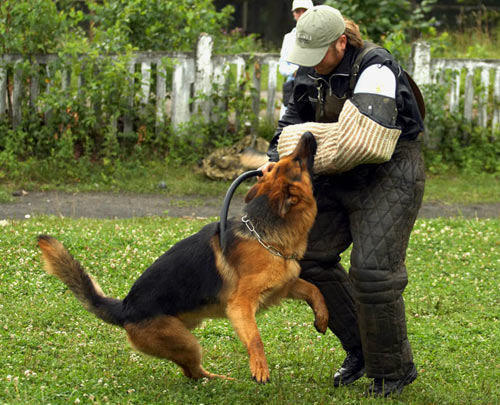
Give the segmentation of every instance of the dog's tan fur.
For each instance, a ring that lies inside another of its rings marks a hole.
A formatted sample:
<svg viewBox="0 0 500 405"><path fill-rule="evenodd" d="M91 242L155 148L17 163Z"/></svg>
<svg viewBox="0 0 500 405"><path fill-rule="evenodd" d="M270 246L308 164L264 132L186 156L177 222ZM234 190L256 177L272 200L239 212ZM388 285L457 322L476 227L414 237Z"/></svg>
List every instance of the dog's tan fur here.
<svg viewBox="0 0 500 405"><path fill-rule="evenodd" d="M261 245L257 239L242 226L235 226L229 246L222 250L219 243L219 234L215 233L208 242L215 259L214 267L222 280L222 285L213 302L188 311L171 314L161 314L130 319L120 315L122 301L105 297L97 283L90 278L83 268L56 239L46 236L39 237L39 243L48 273L57 276L66 284L87 309L106 321L123 327L132 346L143 353L173 361L180 366L186 376L191 378L214 377L229 378L206 371L201 364L202 350L197 340L190 331L205 318L228 317L248 352L252 377L259 382L268 382L270 374L261 338L257 326L255 315L259 310L279 303L285 297L306 300L314 311L316 328L324 333L327 327L328 313L323 297L317 287L299 278L300 268L297 260L277 256ZM307 246L307 235L315 220L316 204L313 196L310 169L313 150L304 140L293 154L281 160L253 186L246 196L246 202L257 210L272 211L272 218L277 218L274 224L260 224L259 231L267 243L285 256L296 254L299 260L304 254ZM160 269L157 276L159 282L169 281L162 279L165 270ZM167 296L159 298L168 300Z"/></svg>

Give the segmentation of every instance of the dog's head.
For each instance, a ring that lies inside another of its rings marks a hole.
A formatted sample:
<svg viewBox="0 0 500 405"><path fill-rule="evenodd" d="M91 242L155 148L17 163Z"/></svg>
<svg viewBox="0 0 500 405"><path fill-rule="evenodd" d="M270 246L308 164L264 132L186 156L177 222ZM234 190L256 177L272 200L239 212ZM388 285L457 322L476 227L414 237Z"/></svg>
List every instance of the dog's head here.
<svg viewBox="0 0 500 405"><path fill-rule="evenodd" d="M310 208L311 204L315 203L313 195L312 184L312 171L317 145L314 137L310 132L306 132L302 136L292 154L282 158L273 166L271 170L259 179L257 183L248 192L245 198L245 202L248 203L255 198L264 195L268 198L270 205L276 214L283 218L292 210L297 211Z"/></svg>

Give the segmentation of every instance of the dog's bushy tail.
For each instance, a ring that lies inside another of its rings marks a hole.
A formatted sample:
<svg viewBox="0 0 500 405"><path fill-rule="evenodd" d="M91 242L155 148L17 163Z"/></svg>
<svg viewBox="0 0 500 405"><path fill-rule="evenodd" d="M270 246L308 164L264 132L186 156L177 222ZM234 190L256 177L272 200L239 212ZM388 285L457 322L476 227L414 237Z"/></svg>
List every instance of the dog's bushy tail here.
<svg viewBox="0 0 500 405"><path fill-rule="evenodd" d="M38 244L42 251L46 272L57 277L66 284L76 297L84 306L87 310L106 322L114 325L123 326L122 305L122 301L117 299L106 297L97 283L86 272L83 267L68 251L59 241L50 236L44 235L38 236Z"/></svg>

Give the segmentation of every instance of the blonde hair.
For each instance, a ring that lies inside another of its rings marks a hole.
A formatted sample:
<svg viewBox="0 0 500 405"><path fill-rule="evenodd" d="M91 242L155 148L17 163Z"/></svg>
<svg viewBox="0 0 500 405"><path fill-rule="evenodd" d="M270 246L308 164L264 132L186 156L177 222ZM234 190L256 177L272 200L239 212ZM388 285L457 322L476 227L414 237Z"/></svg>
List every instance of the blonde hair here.
<svg viewBox="0 0 500 405"><path fill-rule="evenodd" d="M345 29L344 33L347 37L347 41L350 45L358 48L362 48L364 44L359 27L355 22L351 20L344 17Z"/></svg>

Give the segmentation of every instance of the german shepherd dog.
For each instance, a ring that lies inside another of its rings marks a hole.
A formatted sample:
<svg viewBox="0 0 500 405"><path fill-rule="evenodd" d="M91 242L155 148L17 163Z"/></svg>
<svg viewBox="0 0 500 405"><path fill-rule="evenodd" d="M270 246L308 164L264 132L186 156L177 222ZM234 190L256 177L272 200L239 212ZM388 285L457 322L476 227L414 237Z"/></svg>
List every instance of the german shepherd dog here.
<svg viewBox="0 0 500 405"><path fill-rule="evenodd" d="M278 303L284 297L306 300L315 313L315 328L323 334L327 330L328 312L322 295L317 287L299 278L300 267L297 260L302 258L306 249L308 234L314 222L317 210L312 188L311 177L316 143L311 133L305 133L292 155L283 158L250 189L245 198L245 217L241 220L230 219L225 235L227 242L222 250L219 241L219 223L208 224L197 233L179 242L155 261L134 283L128 295L122 300L106 297L100 287L59 241L45 234L38 237L38 244L42 251L46 271L62 280L85 307L103 321L124 328L131 344L137 350L146 354L171 360L180 366L185 376L192 378L232 378L207 372L201 365L201 347L191 331L205 318L228 317L248 352L252 377L259 383L267 383L270 373L255 317L256 311Z"/></svg>

